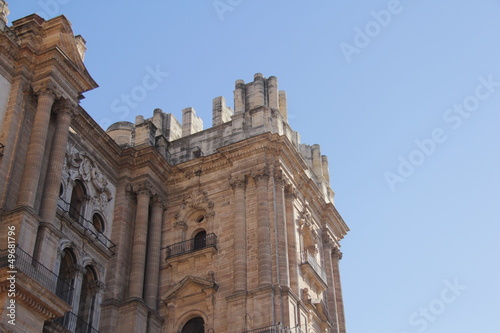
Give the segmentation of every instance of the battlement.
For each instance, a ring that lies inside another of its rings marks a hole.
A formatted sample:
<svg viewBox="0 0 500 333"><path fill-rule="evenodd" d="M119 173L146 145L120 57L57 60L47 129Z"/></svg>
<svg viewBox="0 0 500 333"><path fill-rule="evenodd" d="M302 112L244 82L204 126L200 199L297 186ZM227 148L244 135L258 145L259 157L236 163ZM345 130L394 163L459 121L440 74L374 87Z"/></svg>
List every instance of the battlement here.
<svg viewBox="0 0 500 333"><path fill-rule="evenodd" d="M194 108L189 107L182 110L182 124L177 120L173 114L164 112L160 109L155 109L152 117L147 119L142 116L137 116L134 124L127 122L119 122L111 125L106 132L123 148L147 145L156 147L165 157L170 164L175 165L196 158L216 153L218 148L265 133L271 133L286 136L292 144L302 156L312 172L311 175L321 187L325 197L333 197L329 184L328 162L326 156L321 155L319 145L310 146L300 143L300 135L292 129L288 123L286 95L284 91L279 91L277 77L264 78L261 73L256 73L253 82L246 83L242 80L237 80L235 84L234 97L234 110L227 105L225 98L221 96L213 99L212 104L212 127L204 130L202 119L196 115Z"/></svg>

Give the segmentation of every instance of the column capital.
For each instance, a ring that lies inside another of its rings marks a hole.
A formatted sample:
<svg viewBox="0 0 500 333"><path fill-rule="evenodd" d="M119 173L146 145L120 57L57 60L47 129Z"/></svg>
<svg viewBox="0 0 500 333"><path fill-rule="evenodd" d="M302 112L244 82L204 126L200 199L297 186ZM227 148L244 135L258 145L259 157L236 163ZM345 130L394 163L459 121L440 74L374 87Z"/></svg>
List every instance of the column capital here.
<svg viewBox="0 0 500 333"><path fill-rule="evenodd" d="M265 182L267 183L269 181L270 175L269 167L267 166L262 169L253 173L252 172L252 177L253 177L256 183Z"/></svg>
<svg viewBox="0 0 500 333"><path fill-rule="evenodd" d="M240 189L244 189L246 185L246 176L244 175L237 175L235 176L231 176L229 180L230 186L234 189L232 190Z"/></svg>
<svg viewBox="0 0 500 333"><path fill-rule="evenodd" d="M53 108L53 112L60 114L68 114L72 116L76 115L78 108L77 109L78 104L75 102L69 99L63 98L59 98L56 103L55 103Z"/></svg>
<svg viewBox="0 0 500 333"><path fill-rule="evenodd" d="M144 182L133 186L133 190L137 196L151 196L152 194L152 189L150 184L148 183L150 182Z"/></svg>
<svg viewBox="0 0 500 333"><path fill-rule="evenodd" d="M59 99L62 95L62 92L57 88L55 84L49 81L47 82L35 83L32 85L34 94L38 96L39 98L43 96L45 96L52 97L55 101L55 99Z"/></svg>
<svg viewBox="0 0 500 333"><path fill-rule="evenodd" d="M338 261L342 259L343 254L342 253L338 247L334 247L332 251L332 258L333 258Z"/></svg>
<svg viewBox="0 0 500 333"><path fill-rule="evenodd" d="M335 246L335 244L333 240L328 236L327 237L323 237L323 247L328 250L333 249Z"/></svg>
<svg viewBox="0 0 500 333"><path fill-rule="evenodd" d="M166 199L162 196L158 194L153 194L152 199L152 205L154 206L158 206L165 210L166 207Z"/></svg>
<svg viewBox="0 0 500 333"><path fill-rule="evenodd" d="M286 184L286 179L285 179L283 170L279 167L275 167L274 172L274 178L276 185L284 187Z"/></svg>
<svg viewBox="0 0 500 333"><path fill-rule="evenodd" d="M297 198L298 196L297 188L291 183L287 181L286 183L285 181L285 195L286 197L290 197Z"/></svg>

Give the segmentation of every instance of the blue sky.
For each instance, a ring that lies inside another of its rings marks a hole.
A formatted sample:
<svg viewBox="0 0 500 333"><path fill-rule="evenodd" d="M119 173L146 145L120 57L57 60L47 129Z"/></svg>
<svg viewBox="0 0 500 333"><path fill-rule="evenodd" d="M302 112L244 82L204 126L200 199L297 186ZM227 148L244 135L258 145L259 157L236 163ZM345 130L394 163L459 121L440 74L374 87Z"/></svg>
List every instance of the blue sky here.
<svg viewBox="0 0 500 333"><path fill-rule="evenodd" d="M86 93L82 105L103 127L120 120L133 121L137 114L151 116L154 108L173 113L180 120L182 108L193 106L208 128L211 124L211 104L214 97L225 96L231 106L235 79L250 81L257 72L278 77L280 88L287 91L291 127L300 133L303 143L318 143L329 158L332 187L336 193L336 206L352 230L342 242L343 259L341 269L348 333L443 333L498 332L500 328L500 271L499 154L500 130L500 2L496 0L463 1L399 0L266 1L248 0L168 1L128 1L24 0L10 2L10 21L37 11L47 19L64 13L73 24L73 31L87 39L86 66L101 88ZM151 71L159 73L157 85L125 108L120 96L132 92Z"/></svg>

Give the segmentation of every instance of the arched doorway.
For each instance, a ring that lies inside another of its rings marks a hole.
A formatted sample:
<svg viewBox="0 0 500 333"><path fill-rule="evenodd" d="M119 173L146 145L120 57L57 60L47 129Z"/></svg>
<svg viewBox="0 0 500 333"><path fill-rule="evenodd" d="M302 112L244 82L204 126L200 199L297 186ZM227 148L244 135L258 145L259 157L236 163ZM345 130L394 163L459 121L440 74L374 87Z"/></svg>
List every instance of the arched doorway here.
<svg viewBox="0 0 500 333"><path fill-rule="evenodd" d="M183 327L180 333L204 333L204 322L203 318L199 317L197 317L190 319Z"/></svg>
<svg viewBox="0 0 500 333"><path fill-rule="evenodd" d="M196 250L202 249L206 247L206 240L207 236L206 231L202 230L195 235L194 240L194 244L193 249Z"/></svg>

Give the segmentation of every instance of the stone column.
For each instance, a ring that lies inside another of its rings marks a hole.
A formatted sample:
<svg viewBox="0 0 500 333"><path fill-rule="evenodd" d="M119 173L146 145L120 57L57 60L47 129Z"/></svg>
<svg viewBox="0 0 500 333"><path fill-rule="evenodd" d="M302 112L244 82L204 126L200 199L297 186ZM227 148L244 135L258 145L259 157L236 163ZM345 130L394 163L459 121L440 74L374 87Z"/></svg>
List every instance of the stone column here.
<svg viewBox="0 0 500 333"><path fill-rule="evenodd" d="M41 207L41 211L42 221L52 223L56 215L57 204L61 183L61 177L66 150L71 120L76 105L70 101L66 101L56 106L57 118L57 123L51 150L48 170Z"/></svg>
<svg viewBox="0 0 500 333"><path fill-rule="evenodd" d="M68 138L69 128L71 122L73 110L75 106L74 103L69 102L57 106L57 123L50 155L48 171L42 200L41 211L42 222L39 226L35 248L36 250L34 254L35 258L48 267L52 267L54 250L59 240L57 235L57 231L53 230L54 222L56 215L57 204L61 181L61 177Z"/></svg>
<svg viewBox="0 0 500 333"><path fill-rule="evenodd" d="M339 249L335 247L332 252L332 264L334 280L335 294L336 305L339 333L346 333L344 312L342 292L340 278L339 266L339 262L342 257L342 254Z"/></svg>
<svg viewBox="0 0 500 333"><path fill-rule="evenodd" d="M129 288L129 297L134 298L143 298L143 289L145 268L148 230L149 206L151 193L148 184L142 184L136 188L137 198L137 206L132 248L131 265Z"/></svg>
<svg viewBox="0 0 500 333"><path fill-rule="evenodd" d="M164 200L160 196L156 195L153 198L153 204L150 233L149 238L148 245L146 269L146 276L145 295L144 297L146 305L153 310L157 310L157 301L159 277L160 262L161 236L164 205Z"/></svg>
<svg viewBox="0 0 500 333"><path fill-rule="evenodd" d="M286 187L285 196L285 206L287 227L288 247L288 256L289 270L290 286L292 290L296 295L300 295L299 293L298 280L298 249L296 235L297 228L295 223L294 214L293 202L294 198L294 188L290 185Z"/></svg>
<svg viewBox="0 0 500 333"><path fill-rule="evenodd" d="M35 200L40 177L42 161L45 153L45 148L52 107L56 97L56 90L44 88L38 91L38 103L34 120L27 152L25 165L21 182L20 190L17 202L18 205L34 207Z"/></svg>
<svg viewBox="0 0 500 333"><path fill-rule="evenodd" d="M267 169L256 175L254 177L256 185L257 207L257 236L259 284L260 287L268 286L272 286L272 262L271 249L270 232L269 203L268 192L269 172Z"/></svg>
<svg viewBox="0 0 500 333"><path fill-rule="evenodd" d="M334 246L332 240L327 237L326 236L323 242L324 260L325 265L324 269L326 273L328 287L326 291L326 302L328 306L328 312L332 320L334 321L332 329L332 333L339 333L338 327L337 310L336 296L335 289L335 282L333 269L332 262L332 250Z"/></svg>
<svg viewBox="0 0 500 333"><path fill-rule="evenodd" d="M277 240L278 254L279 278L279 284L283 286L290 286L290 279L288 265L289 264L288 260L287 221L285 211L285 203L284 182L283 175L281 170L277 170L274 177L276 192L276 204L277 234L278 242Z"/></svg>
<svg viewBox="0 0 500 333"><path fill-rule="evenodd" d="M247 261L246 248L247 244L246 225L246 213L245 192L246 180L244 175L242 175L237 177L231 178L230 182L234 192L234 243L233 247L234 255L233 261L234 277L234 293L247 291Z"/></svg>

